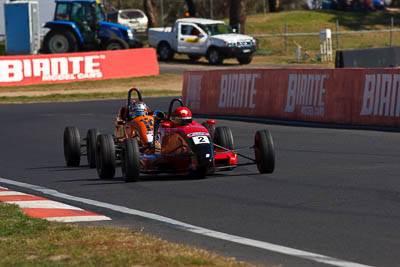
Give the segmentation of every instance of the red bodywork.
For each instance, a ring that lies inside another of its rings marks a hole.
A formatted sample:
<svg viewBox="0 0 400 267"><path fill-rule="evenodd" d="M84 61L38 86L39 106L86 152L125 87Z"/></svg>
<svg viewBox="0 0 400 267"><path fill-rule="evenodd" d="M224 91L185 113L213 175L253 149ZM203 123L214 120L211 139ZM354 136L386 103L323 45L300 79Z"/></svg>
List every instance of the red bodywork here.
<svg viewBox="0 0 400 267"><path fill-rule="evenodd" d="M237 164L237 157L236 153L219 149L214 149L207 129L202 125L194 121L190 124L183 126L176 125L170 121L160 123L160 127L157 133L156 140L159 145L155 152L150 154L140 156L141 168L141 172L147 173L162 172L172 172L180 174L186 174L195 171L200 168L206 168L208 173L214 172L217 169L221 169L225 168L230 169L234 168ZM195 139L198 143L201 139L203 143L196 144Z"/></svg>

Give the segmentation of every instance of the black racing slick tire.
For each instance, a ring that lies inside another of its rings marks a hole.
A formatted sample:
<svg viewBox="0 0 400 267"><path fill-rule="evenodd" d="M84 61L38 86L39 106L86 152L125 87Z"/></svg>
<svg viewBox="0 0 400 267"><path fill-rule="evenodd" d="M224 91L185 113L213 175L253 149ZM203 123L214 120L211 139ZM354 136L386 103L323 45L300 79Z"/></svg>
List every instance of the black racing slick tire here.
<svg viewBox="0 0 400 267"><path fill-rule="evenodd" d="M87 133L86 140L87 160L90 168L95 168L96 166L96 160L95 156L96 154L96 142L97 138L100 133L97 129L89 129Z"/></svg>
<svg viewBox="0 0 400 267"><path fill-rule="evenodd" d="M260 130L256 132L254 141L254 145L256 164L258 169L261 174L268 173L273 173L275 166L275 157L273 141L272 137L268 129Z"/></svg>
<svg viewBox="0 0 400 267"><path fill-rule="evenodd" d="M172 59L174 55L174 51L171 48L169 44L165 42L161 42L158 46L157 51L159 58L162 61L168 61Z"/></svg>
<svg viewBox="0 0 400 267"><path fill-rule="evenodd" d="M131 138L129 139L125 139L123 142L122 154L121 163L121 168L123 176L125 182L134 182L139 180L140 172L140 155L139 146L136 139Z"/></svg>
<svg viewBox="0 0 400 267"><path fill-rule="evenodd" d="M64 156L66 163L67 166L72 166L74 167L79 166L80 162L81 151L80 150L80 135L78 129L75 127L71 126L65 128L63 138Z"/></svg>
<svg viewBox="0 0 400 267"><path fill-rule="evenodd" d="M105 134L101 134L97 137L96 146L96 166L99 178L104 179L111 179L115 176L116 162L116 156L115 152L114 141L111 135Z"/></svg>
<svg viewBox="0 0 400 267"><path fill-rule="evenodd" d="M210 135L211 140L214 144L215 142L215 134L216 126L214 125L209 125L205 122L202 123L202 124L208 131Z"/></svg>
<svg viewBox="0 0 400 267"><path fill-rule="evenodd" d="M78 44L77 40L75 36L71 31L67 30L51 30L51 31L47 33L43 41L43 49L45 53L63 53L74 52L78 51Z"/></svg>
<svg viewBox="0 0 400 267"><path fill-rule="evenodd" d="M215 136L214 134L215 141L214 143L225 148L229 150L233 150L234 148L234 141L231 129L230 128L226 126L221 126L223 127L216 127L215 132Z"/></svg>

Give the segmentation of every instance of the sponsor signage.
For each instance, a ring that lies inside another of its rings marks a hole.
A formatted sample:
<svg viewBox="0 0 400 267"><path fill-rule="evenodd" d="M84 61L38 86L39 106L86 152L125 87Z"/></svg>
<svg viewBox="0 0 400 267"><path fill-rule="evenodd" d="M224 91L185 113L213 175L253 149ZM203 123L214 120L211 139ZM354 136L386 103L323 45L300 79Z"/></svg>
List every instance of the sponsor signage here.
<svg viewBox="0 0 400 267"><path fill-rule="evenodd" d="M0 57L0 86L23 85L46 83L54 83L106 79L136 77L141 76L155 75L159 74L158 63L154 49L148 48L143 49L135 49L78 53L23 56L6 56Z"/></svg>
<svg viewBox="0 0 400 267"><path fill-rule="evenodd" d="M396 69L247 69L233 70L193 71L185 72L182 95L188 106L196 113L215 115L231 115L264 117L269 118L344 124L387 126L400 127L400 70Z"/></svg>

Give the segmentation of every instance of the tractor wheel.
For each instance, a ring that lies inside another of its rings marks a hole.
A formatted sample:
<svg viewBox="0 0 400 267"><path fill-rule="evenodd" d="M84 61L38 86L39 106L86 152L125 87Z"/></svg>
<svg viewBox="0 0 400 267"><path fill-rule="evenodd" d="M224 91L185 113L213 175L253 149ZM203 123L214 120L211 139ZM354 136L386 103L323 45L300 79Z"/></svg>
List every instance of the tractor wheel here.
<svg viewBox="0 0 400 267"><path fill-rule="evenodd" d="M116 157L115 152L114 141L111 135L105 134L101 134L97 137L96 146L96 166L98 174L101 179L111 179L115 176L116 162Z"/></svg>
<svg viewBox="0 0 400 267"><path fill-rule="evenodd" d="M105 50L115 50L128 49L129 47L128 43L125 40L121 39L110 39L105 45Z"/></svg>
<svg viewBox="0 0 400 267"><path fill-rule="evenodd" d="M47 53L63 53L74 52L78 51L78 45L77 40L75 36L72 32L68 31L52 30L51 31L47 33L44 39L43 44L44 52Z"/></svg>
<svg viewBox="0 0 400 267"><path fill-rule="evenodd" d="M204 121L202 124L208 131L210 135L210 138L213 143L215 143L215 133L216 129L215 125L207 125L206 121L205 123Z"/></svg>
<svg viewBox="0 0 400 267"><path fill-rule="evenodd" d="M96 166L96 157L95 159L96 151L96 142L97 136L101 133L96 129L89 129L87 133L86 140L87 160L90 168L95 168Z"/></svg>
<svg viewBox="0 0 400 267"><path fill-rule="evenodd" d="M66 127L64 131L63 143L64 149L64 156L66 163L67 166L75 166L73 167L79 166L80 162L80 157L81 153L80 148L80 136L79 132L77 128L72 126L73 127Z"/></svg>
<svg viewBox="0 0 400 267"><path fill-rule="evenodd" d="M140 170L140 159L139 146L136 139L131 138L129 139L125 139L123 142L121 165L122 172L125 182L132 182L137 181L139 180Z"/></svg>
<svg viewBox="0 0 400 267"><path fill-rule="evenodd" d="M275 166L275 158L274 147L272 137L268 129L264 129L266 130L261 130L256 132L255 136L254 145L256 164L258 169L260 173L273 173Z"/></svg>
<svg viewBox="0 0 400 267"><path fill-rule="evenodd" d="M216 144L225 148L229 150L233 150L234 148L234 141L231 129L230 128L226 126L221 126L223 127L216 127L215 132L214 138L215 140L215 144Z"/></svg>
<svg viewBox="0 0 400 267"><path fill-rule="evenodd" d="M172 59L174 55L174 53L172 49L171 48L168 43L164 42L161 42L158 47L157 52L161 61L168 61Z"/></svg>
<svg viewBox="0 0 400 267"><path fill-rule="evenodd" d="M207 58L210 64L213 65L218 65L222 64L224 59L223 56L220 51L219 52L217 48L210 48L210 49L207 54Z"/></svg>

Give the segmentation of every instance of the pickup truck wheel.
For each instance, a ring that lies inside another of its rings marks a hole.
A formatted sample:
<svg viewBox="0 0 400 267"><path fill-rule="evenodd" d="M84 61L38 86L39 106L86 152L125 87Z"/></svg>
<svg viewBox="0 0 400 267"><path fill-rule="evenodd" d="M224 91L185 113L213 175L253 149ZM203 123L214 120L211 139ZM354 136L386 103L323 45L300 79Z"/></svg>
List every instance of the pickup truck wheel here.
<svg viewBox="0 0 400 267"><path fill-rule="evenodd" d="M78 44L74 34L69 31L62 31L52 30L48 33L47 33L44 39L43 44L44 52L47 53L59 53L76 52L78 49Z"/></svg>
<svg viewBox="0 0 400 267"><path fill-rule="evenodd" d="M223 60L223 55L215 48L211 48L208 52L207 57L210 64L214 65L218 65L222 64Z"/></svg>
<svg viewBox="0 0 400 267"><path fill-rule="evenodd" d="M161 61L167 61L172 59L174 55L173 51L172 50L169 45L169 44L162 42L158 47L157 52Z"/></svg>
<svg viewBox="0 0 400 267"><path fill-rule="evenodd" d="M248 64L252 61L253 56L252 55L250 56L246 56L238 57L237 59L239 63L239 64L243 65Z"/></svg>
<svg viewBox="0 0 400 267"><path fill-rule="evenodd" d="M199 55L195 55L189 54L188 56L190 60L190 61L194 62L200 59L202 57Z"/></svg>
<svg viewBox="0 0 400 267"><path fill-rule="evenodd" d="M105 50L115 50L128 49L129 47L128 43L122 39L112 39L108 41L105 46Z"/></svg>

